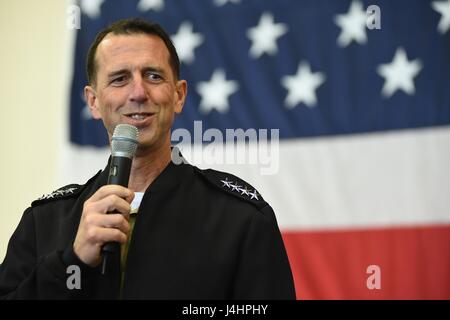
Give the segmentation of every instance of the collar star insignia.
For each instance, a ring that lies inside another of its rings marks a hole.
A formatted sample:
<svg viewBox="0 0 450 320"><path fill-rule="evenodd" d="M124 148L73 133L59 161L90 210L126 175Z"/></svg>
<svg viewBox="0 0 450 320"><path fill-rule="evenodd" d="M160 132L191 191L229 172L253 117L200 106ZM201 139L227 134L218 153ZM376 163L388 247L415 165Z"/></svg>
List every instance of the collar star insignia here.
<svg viewBox="0 0 450 320"><path fill-rule="evenodd" d="M249 194L249 189L248 191L247 186L243 187L245 188L240 188L239 190L241 193L242 196L244 194L248 196Z"/></svg>
<svg viewBox="0 0 450 320"><path fill-rule="evenodd" d="M59 189L49 194L45 195L36 200L45 200L52 199L56 197L65 196L71 194L73 194L76 189L77 191L77 188L71 187L72 188L63 189Z"/></svg>
<svg viewBox="0 0 450 320"><path fill-rule="evenodd" d="M227 177L225 180L221 180L222 184L223 182L223 187L225 187L225 186L229 188L230 188L231 182L230 180L229 182Z"/></svg>
<svg viewBox="0 0 450 320"><path fill-rule="evenodd" d="M223 178L225 179L219 180L222 184L222 188L228 188L230 192L236 192L240 196L247 199L251 200L255 199L257 201L261 200L259 199L260 195L256 190L251 187L252 189L249 188L246 184L241 181L237 180L229 180L228 177Z"/></svg>
<svg viewBox="0 0 450 320"><path fill-rule="evenodd" d="M231 191L239 191L239 189L243 186L238 185L238 183L237 181L234 185L232 184L229 185L233 188L232 189Z"/></svg>
<svg viewBox="0 0 450 320"><path fill-rule="evenodd" d="M249 199L253 199L256 198L254 199L259 200L257 191L255 189L252 194L252 192L249 192L249 195L252 197Z"/></svg>

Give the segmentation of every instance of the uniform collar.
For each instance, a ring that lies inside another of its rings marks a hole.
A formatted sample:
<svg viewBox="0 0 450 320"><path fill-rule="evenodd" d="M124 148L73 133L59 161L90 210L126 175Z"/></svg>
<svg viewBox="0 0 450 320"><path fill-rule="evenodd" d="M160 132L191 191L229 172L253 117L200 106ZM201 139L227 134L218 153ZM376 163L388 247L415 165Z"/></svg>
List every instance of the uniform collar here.
<svg viewBox="0 0 450 320"><path fill-rule="evenodd" d="M194 171L191 165L186 162L183 157L184 162L177 164L172 161L171 160L166 167L152 183L147 189L145 193L149 192L153 193L154 192L166 191L174 188L181 183L184 179L185 175L189 173Z"/></svg>
<svg viewBox="0 0 450 320"><path fill-rule="evenodd" d="M144 193L152 192L151 193L155 192L166 191L174 188L183 181L184 176L190 172L193 172L193 168L182 155L180 151L174 146L172 150L172 154L177 156L171 158L175 159L175 163L172 159L169 163L150 185ZM102 186L107 184L109 172L109 168L111 157L110 157L106 166L94 184L94 190L96 190Z"/></svg>

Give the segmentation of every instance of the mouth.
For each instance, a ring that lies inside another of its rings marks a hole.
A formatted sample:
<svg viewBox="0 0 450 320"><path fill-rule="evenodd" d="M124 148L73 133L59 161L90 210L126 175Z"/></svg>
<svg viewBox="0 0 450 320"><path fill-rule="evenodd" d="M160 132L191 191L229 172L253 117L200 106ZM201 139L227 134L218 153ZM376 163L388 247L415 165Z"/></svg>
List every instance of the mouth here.
<svg viewBox="0 0 450 320"><path fill-rule="evenodd" d="M154 114L154 113L143 112L139 112L137 113L130 113L124 114L127 120L126 122L132 125L139 127L141 127L149 124L153 118Z"/></svg>

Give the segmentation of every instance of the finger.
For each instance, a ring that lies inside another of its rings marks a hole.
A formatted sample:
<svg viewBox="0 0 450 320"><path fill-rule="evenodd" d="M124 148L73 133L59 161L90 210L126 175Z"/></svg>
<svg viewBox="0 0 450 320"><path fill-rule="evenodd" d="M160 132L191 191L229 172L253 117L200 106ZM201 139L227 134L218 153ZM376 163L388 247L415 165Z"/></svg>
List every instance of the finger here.
<svg viewBox="0 0 450 320"><path fill-rule="evenodd" d="M94 213L87 214L83 216L80 225L82 225L85 230L95 231L95 228L101 227L104 228L118 228L127 233L129 230L129 215L126 215L118 213L112 213L108 214L98 213L92 212Z"/></svg>
<svg viewBox="0 0 450 320"><path fill-rule="evenodd" d="M118 242L122 244L126 243L128 238L127 234L118 229L114 228L104 228L100 227L95 230L95 234L92 238L93 241L99 245L103 245L108 242Z"/></svg>
<svg viewBox="0 0 450 320"><path fill-rule="evenodd" d="M106 213L111 213L113 212L122 214L128 216L130 212L131 208L130 204L125 200L121 198L114 194L112 194L98 201L88 203L86 210L92 212L105 214Z"/></svg>
<svg viewBox="0 0 450 320"><path fill-rule="evenodd" d="M128 234L130 230L130 225L128 221L123 215L119 214L109 214L107 215L100 215L100 219L98 225L104 228L114 228L118 229L123 232L123 233Z"/></svg>
<svg viewBox="0 0 450 320"><path fill-rule="evenodd" d="M98 201L104 198L114 194L120 198L125 199L130 204L134 197L134 192L129 189L119 185L106 185L104 186L103 186L95 192L89 200L89 201L94 202Z"/></svg>

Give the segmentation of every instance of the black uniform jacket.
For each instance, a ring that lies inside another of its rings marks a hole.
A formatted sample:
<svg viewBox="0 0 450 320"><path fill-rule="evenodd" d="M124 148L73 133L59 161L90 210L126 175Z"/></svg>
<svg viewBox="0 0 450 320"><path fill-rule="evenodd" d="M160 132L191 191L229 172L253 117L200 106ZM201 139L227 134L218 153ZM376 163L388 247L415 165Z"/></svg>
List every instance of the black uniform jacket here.
<svg viewBox="0 0 450 320"><path fill-rule="evenodd" d="M120 264L118 258L109 259L106 275L101 274L100 267L92 268L82 263L73 252L73 244L77 231L84 202L98 189L107 182L108 170L101 171L84 185L68 185L34 202L24 213L18 226L9 242L6 256L0 268L0 297L10 299L232 299L295 299L294 284L288 259L278 226L272 209L251 186L233 175L212 170L203 170L185 163L178 166L171 162L145 192L137 217L129 249L122 290L120 290ZM80 288L68 285L71 281L70 276L74 274L71 265L79 266Z"/></svg>

